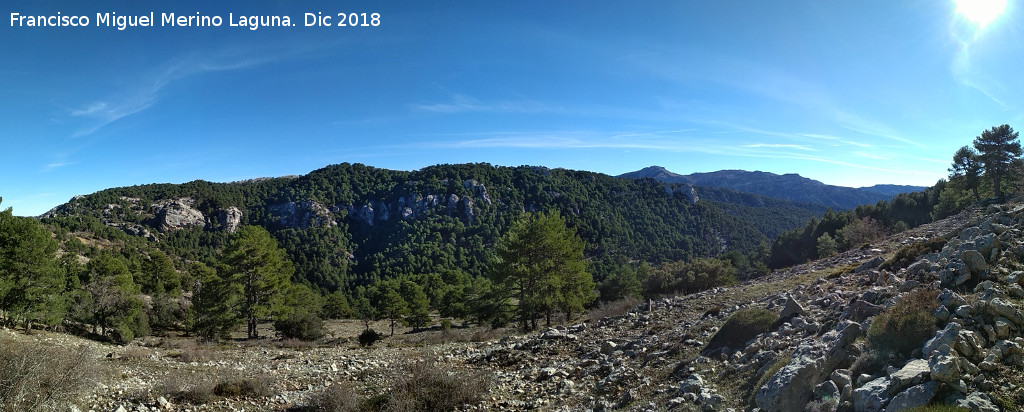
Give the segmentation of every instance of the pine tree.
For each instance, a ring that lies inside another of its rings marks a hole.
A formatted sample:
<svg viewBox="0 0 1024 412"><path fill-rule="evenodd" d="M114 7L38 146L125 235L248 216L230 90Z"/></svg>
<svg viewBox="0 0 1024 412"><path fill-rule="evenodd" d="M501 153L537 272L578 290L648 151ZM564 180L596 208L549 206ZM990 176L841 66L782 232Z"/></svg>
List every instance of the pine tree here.
<svg viewBox="0 0 1024 412"><path fill-rule="evenodd" d="M394 336L394 329L396 322L408 313L408 305L397 290L391 284L382 284L378 292L377 302L376 306L382 316L390 321L390 336Z"/></svg>
<svg viewBox="0 0 1024 412"><path fill-rule="evenodd" d="M980 200L980 196L978 192L978 188L981 175L982 167L979 161L979 154L974 150L967 146L963 146L954 154L952 166L949 169L951 179L957 179L962 181L964 188L971 190L976 200Z"/></svg>
<svg viewBox="0 0 1024 412"><path fill-rule="evenodd" d="M979 155L978 158L984 170L984 175L991 179L994 194L996 198L1002 198L1002 180L1009 176L1014 163L1019 162L1022 151L1021 144L1017 141L1018 135L1009 125L1005 124L982 132L980 136L976 137L973 144Z"/></svg>
<svg viewBox="0 0 1024 412"><path fill-rule="evenodd" d="M278 247L277 243L264 228L257 226L245 226L238 229L227 246L221 260L221 278L230 284L239 286L242 294L239 306L240 316L245 320L248 340L258 338L257 326L259 322L269 320L276 306L280 304L280 295L290 284L291 276L294 270L284 251Z"/></svg>
<svg viewBox="0 0 1024 412"><path fill-rule="evenodd" d="M86 270L90 279L84 288L87 294L80 310L90 314L95 328L100 327L101 334L106 335L109 328L113 327L117 333L117 339L124 342L132 340L140 330L137 322L141 314L142 302L139 298L140 288L134 281L132 275L124 261L110 252L104 251L87 263Z"/></svg>
<svg viewBox="0 0 1024 412"><path fill-rule="evenodd" d="M406 322L411 326L416 329L422 328L428 326L430 322L429 309L429 300L423 288L419 285L409 280L403 280L399 287L399 292L407 304L408 308L408 313L405 318Z"/></svg>
<svg viewBox="0 0 1024 412"><path fill-rule="evenodd" d="M592 277L587 271L587 264L583 257L584 242L566 224L557 212L528 215L514 223L497 244L497 258L492 266L493 279L508 294L497 298L503 301L514 299L516 303L517 316L523 330L536 329L536 318L544 314L550 324L550 315L557 308L570 316L594 299L594 287Z"/></svg>
<svg viewBox="0 0 1024 412"><path fill-rule="evenodd" d="M191 269L191 277L198 281L192 297L192 306L188 309L187 322L188 328L201 338L209 340L214 339L229 339L232 331L244 320L239 317L239 303L242 292L238 285L233 285L219 277L216 271L201 263L195 263Z"/></svg>
<svg viewBox="0 0 1024 412"><path fill-rule="evenodd" d="M8 208L0 213L0 310L5 311L13 318L23 320L26 333L31 332L33 322L51 325L60 324L66 313L66 301L63 293L65 286L65 270L58 264L56 256L57 242L51 238L51 234L35 219L12 216L12 210Z"/></svg>

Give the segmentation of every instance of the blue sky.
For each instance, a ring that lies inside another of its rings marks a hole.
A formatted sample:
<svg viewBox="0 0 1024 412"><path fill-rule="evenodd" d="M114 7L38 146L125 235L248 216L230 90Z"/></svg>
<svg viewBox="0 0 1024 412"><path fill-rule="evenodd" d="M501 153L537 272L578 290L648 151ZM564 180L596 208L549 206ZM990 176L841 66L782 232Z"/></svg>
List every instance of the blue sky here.
<svg viewBox="0 0 1024 412"><path fill-rule="evenodd" d="M4 1L0 41L0 130L5 148L0 154L0 197L18 215L37 215L75 196L117 186L162 182L221 181L304 173L330 164L356 162L384 168L411 170L439 163L487 162L500 165L543 165L618 174L658 164L678 173L739 169L799 174L828 183L855 187L883 183L929 185L944 176L953 152L989 127L1005 123L1023 128L1024 6L1009 1L1001 12L982 19L969 5L948 1L517 1L284 1L239 3L183 1L14 1ZM96 27L96 13L128 15L172 13L222 16L223 27ZM368 12L382 15L379 27L303 27L303 13ZM12 27L9 14L50 15L89 15L91 27ZM229 15L288 15L297 27L229 28Z"/></svg>

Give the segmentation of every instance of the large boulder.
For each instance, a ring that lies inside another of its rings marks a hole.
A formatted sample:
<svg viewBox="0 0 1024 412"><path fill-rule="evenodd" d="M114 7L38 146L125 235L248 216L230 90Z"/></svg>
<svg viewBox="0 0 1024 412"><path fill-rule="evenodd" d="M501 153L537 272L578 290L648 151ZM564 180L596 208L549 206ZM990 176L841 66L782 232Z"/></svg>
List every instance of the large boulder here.
<svg viewBox="0 0 1024 412"><path fill-rule="evenodd" d="M961 255L961 259L963 260L966 267L972 274L978 274L988 270L988 265L983 255L979 252L975 250L966 250Z"/></svg>
<svg viewBox="0 0 1024 412"><path fill-rule="evenodd" d="M865 383L863 386L853 391L853 404L856 411L873 412L881 411L889 401L890 397L887 389L890 385L890 380L886 377L880 377Z"/></svg>
<svg viewBox="0 0 1024 412"><path fill-rule="evenodd" d="M954 322L950 322L941 330L937 332L935 336L928 340L924 345L921 352L926 359L932 356L934 352L944 345L950 348L954 346L960 333L963 328L960 324Z"/></svg>
<svg viewBox="0 0 1024 412"><path fill-rule="evenodd" d="M911 386L919 384L928 379L930 372L930 368L927 361L922 359L914 359L909 362L898 371L889 376L890 385L887 389L889 393L894 395L899 393Z"/></svg>
<svg viewBox="0 0 1024 412"><path fill-rule="evenodd" d="M912 387L896 395L889 403L886 408L886 412L897 412L902 410L925 406L929 404L936 395L939 389L939 384L933 381L929 381Z"/></svg>
<svg viewBox="0 0 1024 412"><path fill-rule="evenodd" d="M164 200L152 205L155 217L155 226L162 232L164 232L189 226L204 226L206 222L204 215L198 210L193 208L194 200L190 198Z"/></svg>
<svg viewBox="0 0 1024 412"><path fill-rule="evenodd" d="M827 379L842 361L847 358L847 350L850 344L864 332L859 323L848 321L841 321L835 328L824 335L820 342L816 341L805 342L796 349L791 357L791 361L770 378L766 384L757 390L754 401L762 411L784 411L801 410L806 403L812 399L814 387Z"/></svg>

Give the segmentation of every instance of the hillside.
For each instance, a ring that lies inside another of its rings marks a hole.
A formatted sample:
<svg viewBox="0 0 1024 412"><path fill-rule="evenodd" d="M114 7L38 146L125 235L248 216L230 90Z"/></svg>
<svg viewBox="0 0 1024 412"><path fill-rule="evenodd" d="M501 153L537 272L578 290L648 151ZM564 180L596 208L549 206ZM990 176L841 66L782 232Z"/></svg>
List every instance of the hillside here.
<svg viewBox="0 0 1024 412"><path fill-rule="evenodd" d="M835 209L851 209L863 204L874 204L882 200L889 200L897 194L920 191L925 187L892 185L878 185L861 188L853 188L829 185L794 174L778 174L756 171L730 170L684 175L677 174L658 166L652 166L636 171L620 175L619 177L636 179L641 178L651 178L668 183L685 183L695 185L728 188L743 192L753 193L769 197L819 205Z"/></svg>
<svg viewBox="0 0 1024 412"><path fill-rule="evenodd" d="M361 350L342 338L314 348L262 347L236 343L226 347L189 346L173 339L151 339L124 347L87 343L87 352L105 373L78 404L96 410L110 410L127 405L163 406L177 403L196 411L231 410L243 407L258 410L302 410L331 401L350 406L393 402L394 396L428 396L408 380L450 385L448 395L484 409L603 410L642 410L653 409L714 410L759 408L764 411L790 411L810 408L864 411L893 410L934 403L959 405L973 411L1016 411L1024 401L1024 381L1014 370L1023 367L1024 321L1019 256L1024 219L1024 203L971 211L898 234L865 248L775 272L765 278L685 296L666 297L616 312L610 307L591 314L592 321L555 326L537 333L469 342L466 334L409 331L381 346ZM249 397L200 395L196 392L232 377L260 378L266 387ZM8 348L35 341L71 349L83 341L47 332L31 338L5 331L0 337ZM753 312L771 315L757 323L739 324Z"/></svg>
<svg viewBox="0 0 1024 412"><path fill-rule="evenodd" d="M356 164L343 164L322 168L303 176L221 183L198 181L182 184L160 184L115 188L75 198L44 215L43 221L67 231L86 233L117 242L146 242L183 261L210 261L216 250L239 225L259 225L268 228L296 264L296 279L327 291L344 290L382 278L408 274L448 273L456 269L474 277L484 275L488 250L518 215L526 211L558 210L587 243L586 256L599 263L592 267L598 281L614 265L637 260L659 262L718 255L728 250L748 251L822 212L820 208L724 190L663 183L652 179L630 180L589 172L533 167L496 167L485 164L439 165L411 172L380 169Z"/></svg>

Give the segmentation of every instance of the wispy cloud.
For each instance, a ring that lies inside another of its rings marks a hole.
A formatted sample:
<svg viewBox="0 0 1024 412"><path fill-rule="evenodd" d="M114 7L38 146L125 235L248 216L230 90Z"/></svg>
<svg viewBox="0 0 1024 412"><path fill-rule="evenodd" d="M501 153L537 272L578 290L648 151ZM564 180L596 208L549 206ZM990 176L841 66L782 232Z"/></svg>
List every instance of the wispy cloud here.
<svg viewBox="0 0 1024 412"><path fill-rule="evenodd" d="M52 162L45 165L44 166L42 171L47 172L73 164L77 162L61 161L59 162Z"/></svg>
<svg viewBox="0 0 1024 412"><path fill-rule="evenodd" d="M922 148L927 146L903 136L893 128L885 124L864 118L856 114L845 112L838 112L836 115L836 120L839 126L849 130L867 135L878 137Z"/></svg>
<svg viewBox="0 0 1024 412"><path fill-rule="evenodd" d="M412 110L448 114L471 112L528 113L532 114L539 113L565 113L566 109L531 100L523 100L488 102L483 102L476 98L461 94L454 94L450 101L444 102L424 103L412 104Z"/></svg>
<svg viewBox="0 0 1024 412"><path fill-rule="evenodd" d="M188 77L213 72L242 70L278 61L301 56L313 49L276 49L268 47L263 49L226 49L213 52L199 52L170 61L139 77L138 81L101 99L88 102L69 110L68 114L72 117L86 120L86 125L77 130L71 137L83 137L94 133L108 125L121 119L146 110L158 103L164 91L169 85Z"/></svg>
<svg viewBox="0 0 1024 412"><path fill-rule="evenodd" d="M785 144L763 143L757 143L755 144L749 144L743 145L743 147L752 148L778 148L793 149L807 151L819 151L807 145L791 144Z"/></svg>

